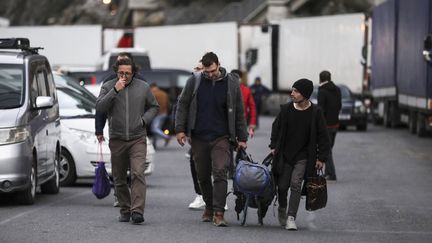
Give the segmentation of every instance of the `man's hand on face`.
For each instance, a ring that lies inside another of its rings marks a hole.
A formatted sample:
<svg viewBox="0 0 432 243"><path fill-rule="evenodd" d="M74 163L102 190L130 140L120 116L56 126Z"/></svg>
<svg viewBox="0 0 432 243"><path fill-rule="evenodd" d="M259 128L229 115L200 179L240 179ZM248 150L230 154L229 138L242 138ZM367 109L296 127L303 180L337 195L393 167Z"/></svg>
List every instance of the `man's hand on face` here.
<svg viewBox="0 0 432 243"><path fill-rule="evenodd" d="M122 77L123 78L121 78L116 82L115 87L117 91L120 91L124 89L126 85L127 81L126 79Z"/></svg>

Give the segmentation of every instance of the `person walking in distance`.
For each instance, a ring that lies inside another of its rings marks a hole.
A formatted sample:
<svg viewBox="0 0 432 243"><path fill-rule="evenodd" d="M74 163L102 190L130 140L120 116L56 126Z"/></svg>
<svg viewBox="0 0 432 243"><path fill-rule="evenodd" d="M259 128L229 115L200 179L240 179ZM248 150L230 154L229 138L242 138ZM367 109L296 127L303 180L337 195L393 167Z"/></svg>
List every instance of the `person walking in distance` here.
<svg viewBox="0 0 432 243"><path fill-rule="evenodd" d="M237 74L239 76L240 80L240 86L243 99L243 102L245 110L245 116L248 127L248 131L249 135L252 139L256 127L257 117L257 113L255 103L250 89L247 85L247 81L246 76L243 72L237 69L235 69L230 72Z"/></svg>
<svg viewBox="0 0 432 243"><path fill-rule="evenodd" d="M154 95L160 107L158 115L154 118L152 123L151 124L151 128L153 144L156 150L157 146L157 141L159 137L165 140L164 145L167 146L170 139L169 135L164 133L162 129L163 124L168 118L169 98L167 93L158 87L156 83L151 83L150 86L152 94Z"/></svg>
<svg viewBox="0 0 432 243"><path fill-rule="evenodd" d="M199 186L197 175L195 167L195 162L192 149L189 149L188 153L186 155L187 159L189 159L191 174L194 186L194 188L196 195L194 199L188 206L189 209L196 210L204 209L205 207L205 202L204 202L200 187ZM195 75L200 76L203 69L203 65L202 65L201 61L199 61L192 74Z"/></svg>
<svg viewBox="0 0 432 243"><path fill-rule="evenodd" d="M327 130L330 138L330 143L331 147L330 152L328 158L326 162L325 171L326 179L330 181L337 181L336 172L332 153L332 149L334 145L336 134L338 130L339 126L339 114L342 106L341 101L341 92L339 88L331 80L331 73L328 71L322 71L319 75L319 82L320 86L318 90L318 94L317 96L318 102L318 106L320 106L323 111L327 126Z"/></svg>
<svg viewBox="0 0 432 243"><path fill-rule="evenodd" d="M293 84L291 95L292 101L287 104L282 105L279 113L272 125L270 149L274 156L272 168L276 183L279 203L278 212L278 218L280 225L289 230L298 230L295 221L301 197L301 187L304 176L316 176L316 171L322 169L330 150L330 143L326 128L324 117L320 108L309 101L311 95L313 90L313 82L307 79L300 79ZM288 192L290 188L289 205L287 200Z"/></svg>
<svg viewBox="0 0 432 243"><path fill-rule="evenodd" d="M213 220L215 226L227 226L224 216L224 206L226 202L228 168L231 161L231 144L236 144L246 150L247 135L243 104L239 83L238 76L227 72L225 68L221 68L217 55L212 52L208 52L202 57L203 75L198 79L191 75L180 96L177 107L175 125L176 137L180 145L184 145L189 136L191 142L198 179L206 206L201 219L204 223ZM197 88L195 93L195 84Z"/></svg>
<svg viewBox="0 0 432 243"><path fill-rule="evenodd" d="M146 183L144 173L145 169L146 151L146 124L150 124L151 120L155 117L159 110L159 106L155 98L151 93L149 85L145 82L140 81L133 76L136 71L136 67L130 59L117 60L113 68L118 78L106 82L101 88L100 94L96 103L96 110L102 113L106 113L109 121L109 145L111 152L112 171L116 193L119 201L120 211L119 222L128 222L132 219L132 223L137 224L144 222L144 209L146 197ZM127 183L127 171L130 166L131 186L130 192Z"/></svg>
<svg viewBox="0 0 432 243"><path fill-rule="evenodd" d="M257 113L257 120L256 124L258 128L259 125L259 115L261 114L262 108L262 104L265 98L271 93L269 89L261 83L261 79L260 77L256 77L253 85L250 86L250 89L252 93L252 95L254 99L255 104Z"/></svg>

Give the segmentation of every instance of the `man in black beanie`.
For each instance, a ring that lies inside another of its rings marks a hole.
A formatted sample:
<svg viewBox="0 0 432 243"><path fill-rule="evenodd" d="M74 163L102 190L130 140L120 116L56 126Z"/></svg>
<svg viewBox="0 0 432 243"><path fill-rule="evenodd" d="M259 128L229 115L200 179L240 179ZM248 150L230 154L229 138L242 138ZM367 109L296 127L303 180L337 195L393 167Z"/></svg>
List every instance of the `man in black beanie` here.
<svg viewBox="0 0 432 243"><path fill-rule="evenodd" d="M291 95L292 101L285 105L281 105L281 109L272 126L270 149L274 156L272 169L277 185L278 201L279 199L278 217L280 224L288 230L298 230L295 221L300 201L301 193L301 186L305 177L312 177L317 175L317 171L322 169L330 150L330 142L323 114L320 108L309 101L309 99L313 91L313 82L307 79L300 79L293 84ZM287 201L288 189L290 188L289 205Z"/></svg>

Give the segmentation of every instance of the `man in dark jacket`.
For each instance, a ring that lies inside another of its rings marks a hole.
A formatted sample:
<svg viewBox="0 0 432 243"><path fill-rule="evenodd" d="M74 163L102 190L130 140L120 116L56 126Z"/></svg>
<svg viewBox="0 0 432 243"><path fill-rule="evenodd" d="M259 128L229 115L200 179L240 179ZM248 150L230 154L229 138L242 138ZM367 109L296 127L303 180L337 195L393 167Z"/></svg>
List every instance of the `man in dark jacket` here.
<svg viewBox="0 0 432 243"><path fill-rule="evenodd" d="M323 71L319 74L320 86L318 92L318 104L323 111L324 116L326 120L327 128L328 133L330 138L331 146L333 148L337 131L339 127L339 114L341 107L341 92L339 88L331 80L331 73L328 71ZM332 153L331 149L326 163L325 169L326 179L336 181L336 173Z"/></svg>
<svg viewBox="0 0 432 243"><path fill-rule="evenodd" d="M146 195L145 169L146 153L146 124L150 124L151 121L158 112L159 106L156 100L151 92L148 84L132 77L137 69L130 59L117 60L113 70L118 74L118 79L114 79L107 82L102 86L101 91L96 104L96 110L102 113L106 113L109 121L109 145L111 152L111 160L115 189L119 201L120 211L119 222L129 222L131 218L133 224L145 222L143 217ZM130 192L127 183L127 171L130 166L131 174L131 190Z"/></svg>
<svg viewBox="0 0 432 243"><path fill-rule="evenodd" d="M195 160L195 165L199 183L206 206L202 218L203 223L213 221L214 225L219 226L228 225L224 219L224 208L226 201L228 168L231 162L231 144L238 142L238 146L245 148L248 135L246 129L246 123L242 98L239 83L238 76L230 73L221 67L217 55L210 51L204 55L201 61L204 67L199 79L195 80L195 75L190 77L178 100L175 122L176 137L180 145L184 145L187 139L191 137L191 144ZM211 179L213 174L213 184Z"/></svg>
<svg viewBox="0 0 432 243"><path fill-rule="evenodd" d="M95 120L95 134L99 143L100 143L106 140L105 139L103 135L103 130L105 126L106 122L107 116L105 113L101 113L96 111ZM131 54L128 52L122 52L117 56L117 60L126 59L130 59L133 63L133 58ZM110 71L109 75L105 76L102 80L102 84L110 80L117 79L117 75L114 71ZM134 73L134 78L136 78L140 80L144 80L144 78L138 73Z"/></svg>
<svg viewBox="0 0 432 243"><path fill-rule="evenodd" d="M309 101L311 95L313 90L313 82L307 79L300 79L293 84L291 94L292 102L281 106L281 110L273 123L272 127L270 148L274 156L273 165L272 169L275 176L279 203L278 214L279 223L289 230L297 230L295 220L300 201L301 193L301 187L304 176L316 176L317 170L321 170L327 158L330 148L330 144L323 115L321 109ZM287 197L289 188L291 189L289 200L288 213L287 210Z"/></svg>

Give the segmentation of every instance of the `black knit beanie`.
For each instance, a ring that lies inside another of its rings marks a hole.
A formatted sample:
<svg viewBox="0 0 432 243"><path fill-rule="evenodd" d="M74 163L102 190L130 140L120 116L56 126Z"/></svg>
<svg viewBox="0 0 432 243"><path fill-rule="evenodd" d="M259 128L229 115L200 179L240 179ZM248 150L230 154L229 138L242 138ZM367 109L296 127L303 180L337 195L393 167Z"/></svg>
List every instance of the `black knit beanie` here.
<svg viewBox="0 0 432 243"><path fill-rule="evenodd" d="M313 82L310 80L306 79L302 78L304 79L300 79L295 82L292 87L297 89L299 92L304 98L309 99L313 91Z"/></svg>

